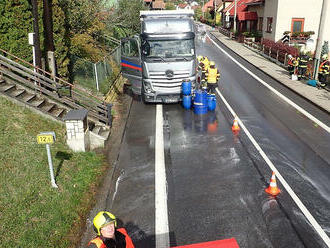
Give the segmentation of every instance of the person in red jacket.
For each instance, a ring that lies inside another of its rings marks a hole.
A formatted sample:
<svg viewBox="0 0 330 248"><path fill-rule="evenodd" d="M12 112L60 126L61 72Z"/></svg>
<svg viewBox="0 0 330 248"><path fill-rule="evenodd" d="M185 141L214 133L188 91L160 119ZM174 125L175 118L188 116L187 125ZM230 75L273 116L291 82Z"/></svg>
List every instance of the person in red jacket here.
<svg viewBox="0 0 330 248"><path fill-rule="evenodd" d="M101 211L94 217L93 222L94 229L97 234L97 236L88 243L88 248L134 248L134 245L131 239L126 232L125 228L117 228L116 217L109 212L105 211Z"/></svg>

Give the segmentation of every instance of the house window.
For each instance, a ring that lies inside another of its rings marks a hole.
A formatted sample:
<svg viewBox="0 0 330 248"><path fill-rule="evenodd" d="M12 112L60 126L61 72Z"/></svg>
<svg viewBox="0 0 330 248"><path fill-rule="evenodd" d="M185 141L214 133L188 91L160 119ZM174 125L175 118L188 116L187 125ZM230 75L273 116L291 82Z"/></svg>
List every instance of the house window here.
<svg viewBox="0 0 330 248"><path fill-rule="evenodd" d="M292 18L291 32L293 33L294 32L303 32L304 28L304 19L302 18Z"/></svg>
<svg viewBox="0 0 330 248"><path fill-rule="evenodd" d="M258 20L258 31L262 31L263 29L263 17L259 17Z"/></svg>
<svg viewBox="0 0 330 248"><path fill-rule="evenodd" d="M267 27L266 32L271 33L272 31L272 29L273 17L267 17Z"/></svg>

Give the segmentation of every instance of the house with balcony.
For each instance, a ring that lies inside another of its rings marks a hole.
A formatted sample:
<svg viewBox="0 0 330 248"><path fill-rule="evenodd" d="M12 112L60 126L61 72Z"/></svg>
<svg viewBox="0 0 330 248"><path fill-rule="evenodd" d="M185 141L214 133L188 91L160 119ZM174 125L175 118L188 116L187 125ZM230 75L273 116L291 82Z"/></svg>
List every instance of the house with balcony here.
<svg viewBox="0 0 330 248"><path fill-rule="evenodd" d="M236 16L237 30L239 33L248 32L259 32L263 38L269 39L277 42L283 38L284 33L288 33L290 36L290 44L296 44L308 50L313 51L315 50L319 27L323 1L315 0L236 0ZM224 4L230 3L222 9L223 18L223 26L228 29L233 29L234 21L234 9L235 1L228 0L224 0ZM321 43L325 41L330 41L330 25L326 25L323 39ZM326 10L325 23L330 23L330 3L325 4Z"/></svg>
<svg viewBox="0 0 330 248"><path fill-rule="evenodd" d="M232 1L227 7L222 10L222 14L224 17L224 23L223 21L224 26L228 29L234 29L235 7L235 2L236 4L236 29L239 35L240 34L244 32L257 32L258 15L253 6L252 2L256 5L262 5L262 1L254 0L235 0L237 1ZM252 6L252 10L248 10L250 6Z"/></svg>
<svg viewBox="0 0 330 248"><path fill-rule="evenodd" d="M322 1L314 0L292 0L288 1L282 0L265 0L263 22L264 20L263 31L263 38L269 39L274 41L278 41L282 38L284 33L286 32L290 34L290 42L302 46L308 50L314 51L316 44L316 40L318 36L318 32L322 7Z"/></svg>

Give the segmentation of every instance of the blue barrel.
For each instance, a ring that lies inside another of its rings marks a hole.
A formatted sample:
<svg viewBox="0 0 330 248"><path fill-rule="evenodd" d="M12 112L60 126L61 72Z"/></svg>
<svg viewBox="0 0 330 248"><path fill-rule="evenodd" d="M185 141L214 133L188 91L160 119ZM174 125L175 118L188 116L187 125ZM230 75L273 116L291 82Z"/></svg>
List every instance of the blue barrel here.
<svg viewBox="0 0 330 248"><path fill-rule="evenodd" d="M191 107L192 96L190 95L183 95L183 101L182 103L184 108L186 109L190 109Z"/></svg>
<svg viewBox="0 0 330 248"><path fill-rule="evenodd" d="M183 82L182 83L182 94L185 95L191 95L191 82L189 81L185 81Z"/></svg>
<svg viewBox="0 0 330 248"><path fill-rule="evenodd" d="M214 111L216 107L216 99L215 95L208 94L207 99L207 106L209 111Z"/></svg>
<svg viewBox="0 0 330 248"><path fill-rule="evenodd" d="M197 114L206 114L208 112L207 101L207 92L205 91L200 90L196 90L195 92L194 103L194 113Z"/></svg>

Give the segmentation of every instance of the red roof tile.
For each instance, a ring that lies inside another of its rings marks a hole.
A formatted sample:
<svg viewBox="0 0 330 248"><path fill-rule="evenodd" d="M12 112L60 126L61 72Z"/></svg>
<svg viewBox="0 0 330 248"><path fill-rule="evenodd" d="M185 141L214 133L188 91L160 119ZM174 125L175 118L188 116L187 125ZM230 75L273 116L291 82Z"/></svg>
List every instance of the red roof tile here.
<svg viewBox="0 0 330 248"><path fill-rule="evenodd" d="M247 7L245 3L246 1L250 1L248 0L238 0L236 4L237 6L237 13L243 12L248 9L247 8ZM230 16L233 16L235 11L235 6L234 8L235 2L232 2L228 7L223 10L223 13L226 13L228 10L230 14Z"/></svg>
<svg viewBox="0 0 330 248"><path fill-rule="evenodd" d="M247 0L245 3L245 4L250 5L255 5L264 3L264 0Z"/></svg>
<svg viewBox="0 0 330 248"><path fill-rule="evenodd" d="M202 11L205 12L207 11L207 8L212 7L213 7L213 0L211 0L204 4L203 8L202 6Z"/></svg>

